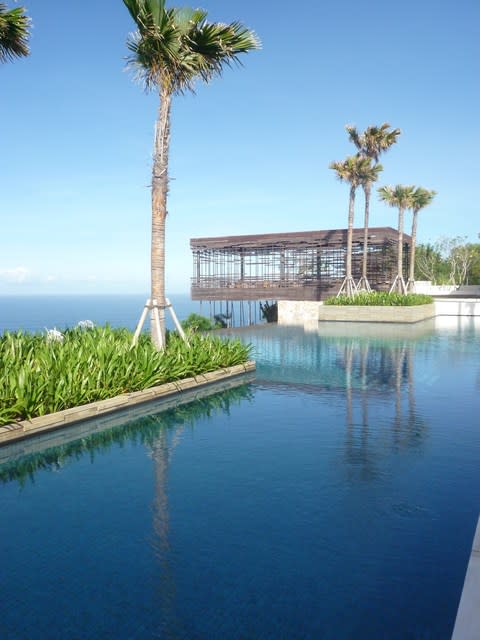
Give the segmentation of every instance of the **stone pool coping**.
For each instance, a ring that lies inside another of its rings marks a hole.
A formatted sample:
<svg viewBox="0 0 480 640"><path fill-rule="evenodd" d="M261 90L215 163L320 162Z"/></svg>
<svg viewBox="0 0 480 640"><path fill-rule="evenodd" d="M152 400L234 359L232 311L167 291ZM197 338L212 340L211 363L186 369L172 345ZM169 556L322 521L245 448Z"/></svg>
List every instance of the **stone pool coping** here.
<svg viewBox="0 0 480 640"><path fill-rule="evenodd" d="M452 640L478 640L480 627L480 518L479 518L475 534L472 548L461 597L453 633Z"/></svg>
<svg viewBox="0 0 480 640"><path fill-rule="evenodd" d="M88 419L123 410L145 403L160 399L167 399L184 394L185 392L197 389L254 371L256 366L254 361L247 361L246 363L206 373L139 391L122 394L109 399L97 401L92 403L75 407L27 420L21 421L0 427L0 446L52 430L60 429Z"/></svg>

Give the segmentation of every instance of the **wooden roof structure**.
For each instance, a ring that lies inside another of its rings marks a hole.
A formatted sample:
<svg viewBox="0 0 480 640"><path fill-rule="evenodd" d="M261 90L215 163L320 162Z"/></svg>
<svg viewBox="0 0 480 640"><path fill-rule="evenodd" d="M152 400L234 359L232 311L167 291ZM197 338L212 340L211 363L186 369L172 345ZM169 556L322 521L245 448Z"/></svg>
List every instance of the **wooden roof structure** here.
<svg viewBox="0 0 480 640"><path fill-rule="evenodd" d="M307 231L250 235L224 236L215 237L193 238L189 241L192 251L219 250L236 251L255 250L264 248L279 247L300 248L310 246L317 247L346 246L348 229L335 229L331 230ZM391 227L375 227L369 229L369 242L379 238L397 243L399 232ZM353 228L353 243L363 243L364 228ZM404 233L404 242L410 245L411 237Z"/></svg>

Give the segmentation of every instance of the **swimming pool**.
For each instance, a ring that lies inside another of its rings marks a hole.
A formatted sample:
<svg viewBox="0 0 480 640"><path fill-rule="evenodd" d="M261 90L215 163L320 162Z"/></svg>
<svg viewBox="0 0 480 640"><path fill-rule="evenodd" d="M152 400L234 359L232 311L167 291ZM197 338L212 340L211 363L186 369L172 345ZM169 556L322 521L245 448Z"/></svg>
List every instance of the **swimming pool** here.
<svg viewBox="0 0 480 640"><path fill-rule="evenodd" d="M480 327L474 318L427 321L413 327L329 324L314 332L273 326L253 328L237 333L254 346L257 363L256 381L175 409L131 419L121 426L0 465L2 599L0 603L0 638L126 638L233 639L450 638L480 506Z"/></svg>

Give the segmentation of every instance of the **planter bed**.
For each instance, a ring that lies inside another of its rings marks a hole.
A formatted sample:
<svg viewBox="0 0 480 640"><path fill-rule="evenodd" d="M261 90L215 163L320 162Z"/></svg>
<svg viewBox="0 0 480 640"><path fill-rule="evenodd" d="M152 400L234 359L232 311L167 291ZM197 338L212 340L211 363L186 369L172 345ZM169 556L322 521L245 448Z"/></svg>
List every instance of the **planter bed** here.
<svg viewBox="0 0 480 640"><path fill-rule="evenodd" d="M393 323L416 323L433 317L436 315L434 303L425 305L407 306L353 306L319 305L318 310L318 321L366 322Z"/></svg>
<svg viewBox="0 0 480 640"><path fill-rule="evenodd" d="M123 394L106 400L99 401L34 418L30 420L25 420L0 427L0 445L9 443L26 438L48 431L65 427L89 419L163 398L168 399L183 395L187 391L203 388L214 383L226 380L255 370L255 363L251 360L246 363L211 372L154 387L141 391Z"/></svg>

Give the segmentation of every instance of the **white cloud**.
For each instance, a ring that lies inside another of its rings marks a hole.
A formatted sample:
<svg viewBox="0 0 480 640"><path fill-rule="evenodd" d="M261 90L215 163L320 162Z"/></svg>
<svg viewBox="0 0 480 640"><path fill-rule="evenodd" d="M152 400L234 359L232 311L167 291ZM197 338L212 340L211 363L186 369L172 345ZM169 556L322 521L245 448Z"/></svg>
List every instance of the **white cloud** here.
<svg viewBox="0 0 480 640"><path fill-rule="evenodd" d="M31 273L29 269L22 266L6 269L0 269L0 280L10 283L22 283L28 281L30 277Z"/></svg>

